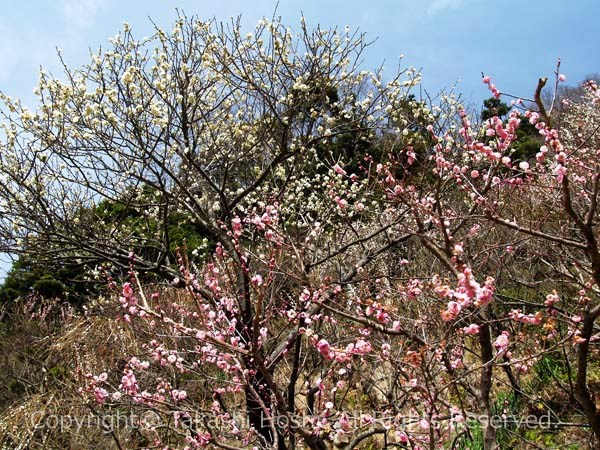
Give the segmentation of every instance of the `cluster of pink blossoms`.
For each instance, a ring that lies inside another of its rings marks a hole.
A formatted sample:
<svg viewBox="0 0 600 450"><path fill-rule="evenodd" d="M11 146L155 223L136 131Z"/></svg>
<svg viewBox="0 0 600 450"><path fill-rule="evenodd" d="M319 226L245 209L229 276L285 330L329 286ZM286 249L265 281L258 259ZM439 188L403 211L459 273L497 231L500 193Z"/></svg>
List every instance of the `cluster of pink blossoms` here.
<svg viewBox="0 0 600 450"><path fill-rule="evenodd" d="M123 284L122 291L120 296L119 301L123 309L125 309L127 312L123 317L126 322L130 322L131 318L130 317L140 314L143 315L143 311L140 311L139 305L131 284L127 282Z"/></svg>
<svg viewBox="0 0 600 450"><path fill-rule="evenodd" d="M493 300L493 296L495 288L495 280L491 277L487 277L483 285L476 281L469 266L465 266L458 276L458 286L454 289L441 283L439 277L434 277L434 291L443 299L450 299L445 310L441 313L443 321L451 321L457 318L462 309L467 308L473 305L479 307L489 304Z"/></svg>
<svg viewBox="0 0 600 450"><path fill-rule="evenodd" d="M372 344L363 339L359 338L356 342L348 344L343 350L332 347L327 340L323 339L317 340L317 337L312 337L313 344L320 353L327 359L336 361L342 363L351 361L353 355L363 356L373 351Z"/></svg>
<svg viewBox="0 0 600 450"><path fill-rule="evenodd" d="M510 352L507 351L509 344L509 339L510 335L508 331L503 331L496 339L494 343L494 347L496 348L499 354L506 354L507 357L511 357Z"/></svg>
<svg viewBox="0 0 600 450"><path fill-rule="evenodd" d="M501 93L498 89L495 84L492 83L492 80L490 76L484 76L482 79L483 83L487 84L488 85L488 89L491 91L493 96L497 99L501 97Z"/></svg>
<svg viewBox="0 0 600 450"><path fill-rule="evenodd" d="M519 322L533 325L537 325L541 324L542 320L542 313L543 312L539 311L534 314L523 314L520 309L514 309L508 313L509 317L513 320Z"/></svg>
<svg viewBox="0 0 600 450"><path fill-rule="evenodd" d="M545 145L541 146L539 151L536 155L536 160L539 164L543 164L546 160L547 156L551 151L554 155L554 160L552 168L553 173L556 177L556 180L561 184L567 172L568 162L568 155L560 139L558 130L549 127L544 121L540 120L540 114L532 111L526 111L524 115L529 121L533 125L538 129L540 134L545 138Z"/></svg>
<svg viewBox="0 0 600 450"><path fill-rule="evenodd" d="M84 376L90 381L85 391L91 392L93 396L96 403L101 404L105 403L107 399L110 395L106 389L100 386L106 383L108 376L106 372L104 372L99 375L95 376L89 373ZM80 388L80 392L84 392L84 390Z"/></svg>

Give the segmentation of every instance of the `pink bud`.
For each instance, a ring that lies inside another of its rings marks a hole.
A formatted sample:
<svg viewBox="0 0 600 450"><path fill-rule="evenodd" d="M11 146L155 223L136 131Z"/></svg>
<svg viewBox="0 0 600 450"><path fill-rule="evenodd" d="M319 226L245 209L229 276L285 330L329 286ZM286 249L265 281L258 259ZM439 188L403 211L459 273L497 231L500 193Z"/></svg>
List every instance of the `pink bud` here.
<svg viewBox="0 0 600 450"><path fill-rule="evenodd" d="M341 167L340 168L339 164L335 164L333 167L335 173L342 175L346 175L346 171Z"/></svg>

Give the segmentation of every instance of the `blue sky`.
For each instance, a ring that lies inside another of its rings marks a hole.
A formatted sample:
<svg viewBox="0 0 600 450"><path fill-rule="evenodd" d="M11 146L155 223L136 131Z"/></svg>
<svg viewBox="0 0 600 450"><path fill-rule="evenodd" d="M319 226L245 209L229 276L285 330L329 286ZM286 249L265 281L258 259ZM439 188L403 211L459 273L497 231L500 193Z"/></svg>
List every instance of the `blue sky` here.
<svg viewBox="0 0 600 450"><path fill-rule="evenodd" d="M478 105L489 95L481 81L481 72L491 75L501 91L524 97L531 96L539 76L552 76L558 56L562 59L561 71L567 75L567 84L575 84L590 73L600 72L600 0L544 1L511 0L497 1L469 0L315 0L293 1L280 0L277 13L289 27L298 28L300 15L304 15L309 25L333 26L358 28L375 41L365 54L364 69L377 69L384 61L390 75L397 66L399 55L404 54L404 64L422 68L424 87L433 94L460 81L456 89L470 105ZM0 90L34 107L32 90L37 81L40 66L59 76L62 70L54 48L61 48L67 65L79 66L88 60L88 50L108 45L107 39L116 34L126 20L139 38L152 34L150 18L160 26L170 30L178 8L187 14L223 20L242 14L242 23L250 29L263 16L272 17L276 4L275 0L195 0L23 0L19 1L3 0L0 22ZM0 275L7 266L0 264Z"/></svg>
<svg viewBox="0 0 600 450"><path fill-rule="evenodd" d="M310 25L358 27L376 41L366 53L365 67L376 68L384 61L390 72L396 67L398 55L405 54L404 63L423 69L424 86L433 93L460 80L458 91L463 93L466 100L477 103L488 94L480 81L480 72L490 74L501 89L515 95L530 96L539 76L552 76L557 57L563 58L562 71L567 75L569 83L575 83L591 72L599 71L600 29L597 25L600 14L600 3L596 0L546 1L418 0L376 0L366 1L318 0L291 1L281 0L277 11L287 25L298 27L300 14L304 14ZM169 30L176 15L175 8L206 18L225 19L242 14L244 24L250 29L262 16L272 16L276 2L272 0L185 1L177 0L46 0L10 1L4 0L0 20L0 89L10 95L33 101L32 89L36 82L40 65L57 75L61 72L55 48L60 47L68 64L74 67L88 60L88 49L107 44L107 39L117 33L124 21L128 22L140 38L153 32L149 18Z"/></svg>

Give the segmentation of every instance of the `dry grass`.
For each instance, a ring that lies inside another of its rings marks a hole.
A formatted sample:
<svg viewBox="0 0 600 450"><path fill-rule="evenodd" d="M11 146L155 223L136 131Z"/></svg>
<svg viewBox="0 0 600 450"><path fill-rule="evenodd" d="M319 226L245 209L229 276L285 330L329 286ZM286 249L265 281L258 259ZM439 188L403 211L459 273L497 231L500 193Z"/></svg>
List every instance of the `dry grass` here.
<svg viewBox="0 0 600 450"><path fill-rule="evenodd" d="M78 389L85 384L85 373L97 374L115 367L128 356L140 350L130 328L115 320L116 311L110 308L97 315L80 315L70 312L56 316L56 310L42 316L37 308L25 307L11 312L10 326L5 332L2 344L4 369L1 381L13 391L2 398L0 417L0 448L11 449L48 449L116 448L107 423L102 422ZM128 442L132 436L120 436L120 442Z"/></svg>

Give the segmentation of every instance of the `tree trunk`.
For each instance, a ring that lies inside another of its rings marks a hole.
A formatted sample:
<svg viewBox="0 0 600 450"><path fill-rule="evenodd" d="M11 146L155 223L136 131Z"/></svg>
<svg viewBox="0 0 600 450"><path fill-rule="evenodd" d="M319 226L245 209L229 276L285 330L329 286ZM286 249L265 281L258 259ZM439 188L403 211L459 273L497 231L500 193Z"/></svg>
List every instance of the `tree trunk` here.
<svg viewBox="0 0 600 450"><path fill-rule="evenodd" d="M577 358L577 376L575 390L575 397L582 407L592 430L599 442L600 440L600 414L598 413L594 399L587 385L587 371L589 351L589 341L592 336L594 327L594 323L598 313L597 311L592 311L585 316L581 336L586 340L578 345Z"/></svg>
<svg viewBox="0 0 600 450"><path fill-rule="evenodd" d="M493 425L491 418L490 395L492 387L492 383L493 367L492 363L493 357L493 351L490 326L487 322L480 327L479 340L481 351L481 361L482 365L480 377L480 401L482 414L487 417L487 421L483 431L484 433L484 450L494 450L496 446L496 430Z"/></svg>

